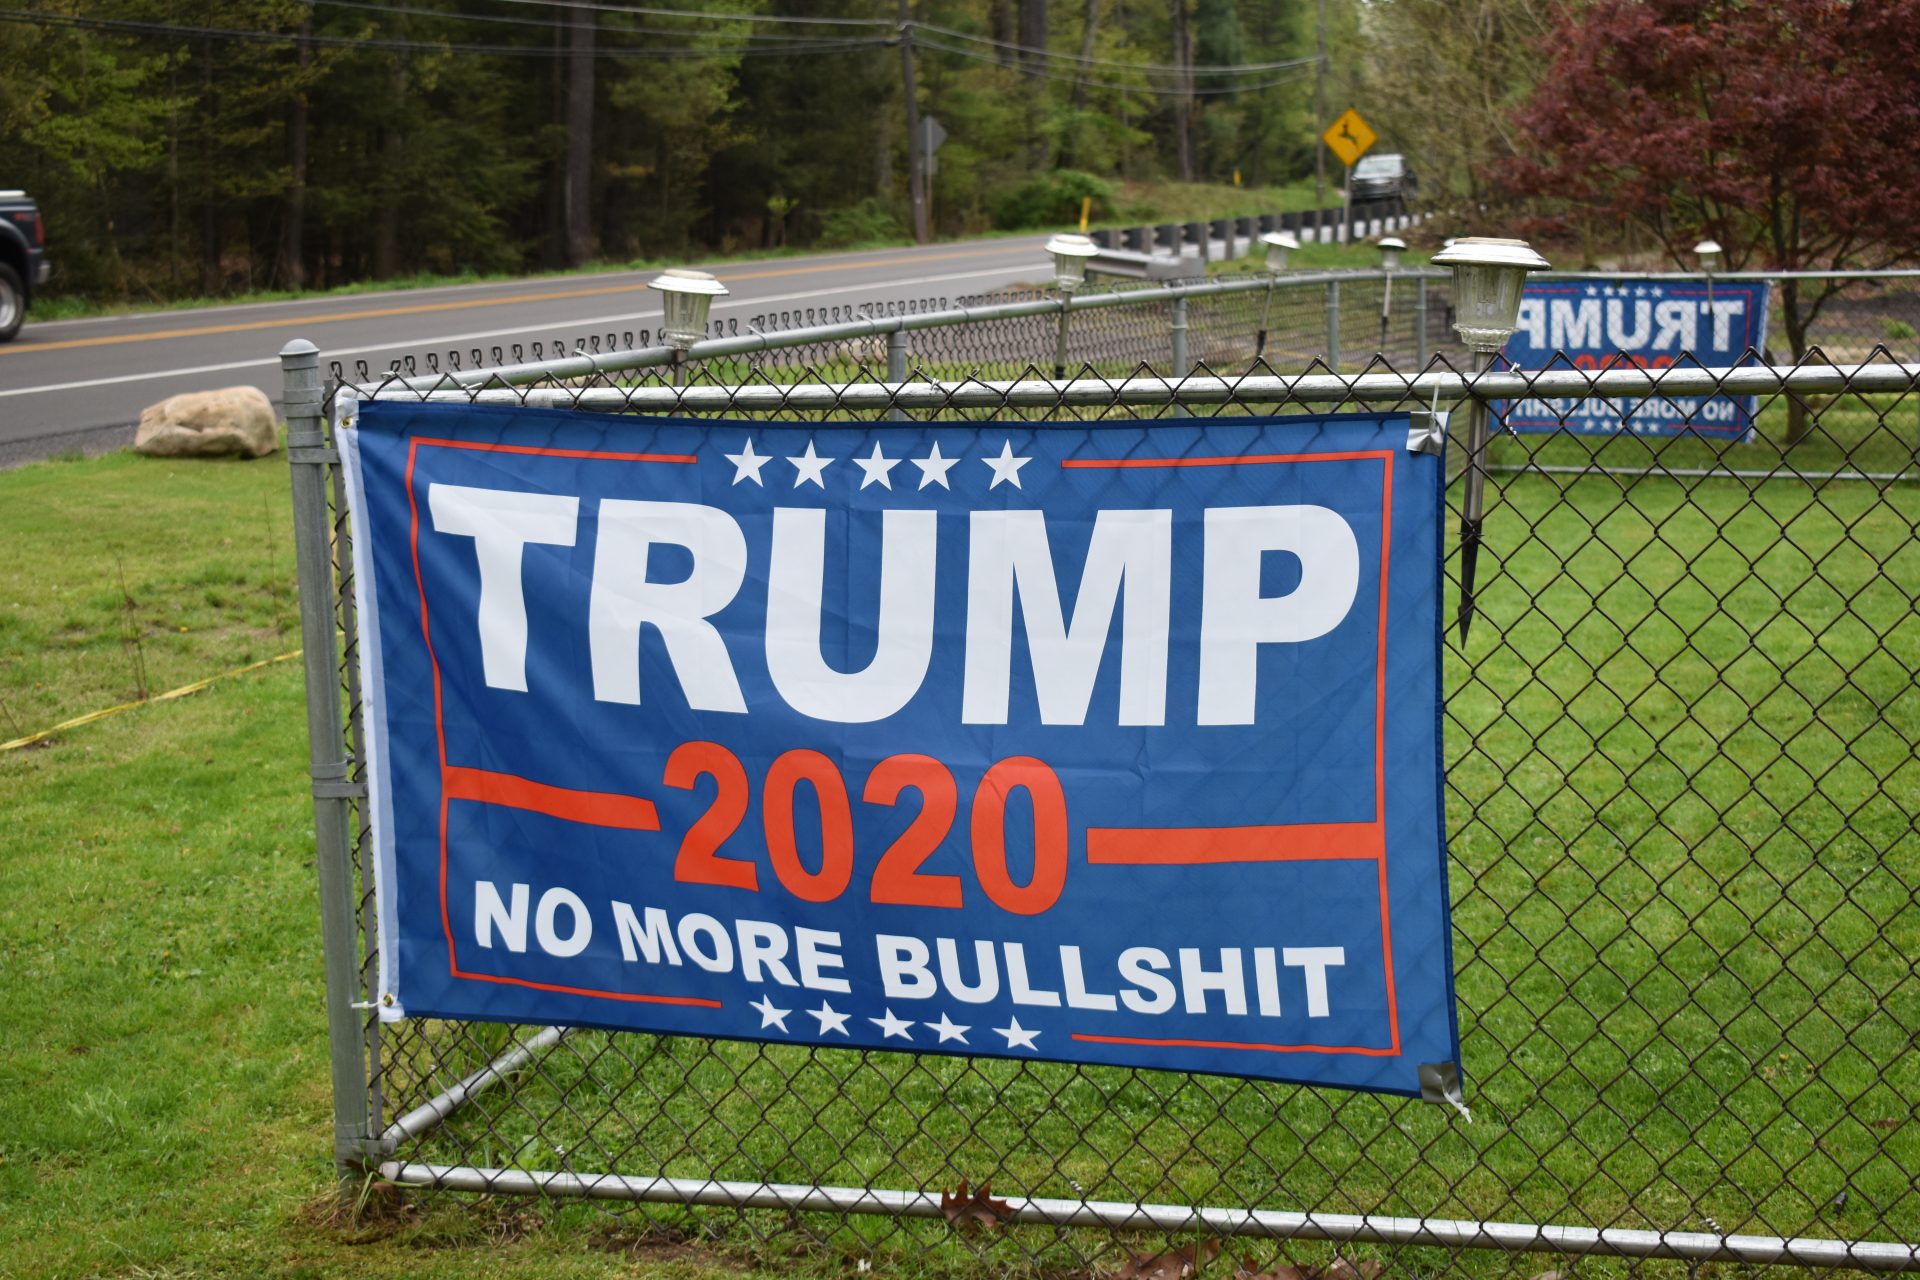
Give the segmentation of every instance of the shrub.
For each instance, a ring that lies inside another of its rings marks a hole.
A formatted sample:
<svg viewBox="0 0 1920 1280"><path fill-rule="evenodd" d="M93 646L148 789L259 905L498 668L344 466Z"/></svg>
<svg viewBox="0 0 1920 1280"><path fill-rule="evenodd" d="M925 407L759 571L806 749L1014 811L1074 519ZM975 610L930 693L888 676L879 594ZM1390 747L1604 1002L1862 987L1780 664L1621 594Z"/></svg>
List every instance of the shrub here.
<svg viewBox="0 0 1920 1280"><path fill-rule="evenodd" d="M878 241L900 239L907 234L902 222L885 202L875 197L870 197L855 204L826 212L820 216L820 228L816 243L823 248L836 248Z"/></svg>
<svg viewBox="0 0 1920 1280"><path fill-rule="evenodd" d="M992 204L995 227L1008 230L1077 223L1083 199L1092 198L1091 217L1102 218L1110 216L1114 194L1113 185L1095 175L1070 169L1062 169L1032 177L1003 193Z"/></svg>

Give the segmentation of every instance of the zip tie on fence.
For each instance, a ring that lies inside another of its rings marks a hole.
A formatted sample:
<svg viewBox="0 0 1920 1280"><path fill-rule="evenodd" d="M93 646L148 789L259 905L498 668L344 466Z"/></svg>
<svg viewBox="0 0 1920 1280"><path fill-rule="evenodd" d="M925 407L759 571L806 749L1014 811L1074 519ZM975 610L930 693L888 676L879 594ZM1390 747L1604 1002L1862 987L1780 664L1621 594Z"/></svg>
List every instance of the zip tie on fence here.
<svg viewBox="0 0 1920 1280"><path fill-rule="evenodd" d="M220 681L301 657L303 650L296 650L210 676L181 687L149 697L90 712L55 725L41 731L0 744L0 752L24 748L63 732L127 711L152 704L182 698L203 690Z"/></svg>

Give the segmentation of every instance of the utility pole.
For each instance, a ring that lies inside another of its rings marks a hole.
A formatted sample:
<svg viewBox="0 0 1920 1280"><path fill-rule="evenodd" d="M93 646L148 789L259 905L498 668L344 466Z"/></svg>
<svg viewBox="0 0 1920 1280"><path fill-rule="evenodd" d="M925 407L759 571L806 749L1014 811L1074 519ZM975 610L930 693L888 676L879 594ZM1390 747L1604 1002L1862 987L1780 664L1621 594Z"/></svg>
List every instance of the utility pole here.
<svg viewBox="0 0 1920 1280"><path fill-rule="evenodd" d="M1325 84L1326 62L1326 0L1318 0L1316 28L1317 54L1314 95L1316 176L1315 210L1324 209L1325 146L1317 137L1318 131L1326 127Z"/></svg>
<svg viewBox="0 0 1920 1280"><path fill-rule="evenodd" d="M899 0L898 25L908 139L910 192L914 236L917 243L929 243L931 236L927 204L927 188L917 97L910 0Z"/></svg>

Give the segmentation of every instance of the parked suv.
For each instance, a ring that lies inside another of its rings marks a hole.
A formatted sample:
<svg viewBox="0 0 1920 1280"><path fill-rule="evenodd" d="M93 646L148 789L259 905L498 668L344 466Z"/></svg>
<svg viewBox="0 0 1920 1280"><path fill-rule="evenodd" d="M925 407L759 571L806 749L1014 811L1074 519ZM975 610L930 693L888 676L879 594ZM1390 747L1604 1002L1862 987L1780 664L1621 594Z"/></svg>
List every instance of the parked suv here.
<svg viewBox="0 0 1920 1280"><path fill-rule="evenodd" d="M1402 155L1395 153L1378 153L1361 157L1351 173L1351 195L1354 202L1412 198L1417 184L1415 176Z"/></svg>
<svg viewBox="0 0 1920 1280"><path fill-rule="evenodd" d="M0 342L9 341L18 333L36 288L48 279L51 264L46 256L44 223L37 205L21 190L0 190Z"/></svg>

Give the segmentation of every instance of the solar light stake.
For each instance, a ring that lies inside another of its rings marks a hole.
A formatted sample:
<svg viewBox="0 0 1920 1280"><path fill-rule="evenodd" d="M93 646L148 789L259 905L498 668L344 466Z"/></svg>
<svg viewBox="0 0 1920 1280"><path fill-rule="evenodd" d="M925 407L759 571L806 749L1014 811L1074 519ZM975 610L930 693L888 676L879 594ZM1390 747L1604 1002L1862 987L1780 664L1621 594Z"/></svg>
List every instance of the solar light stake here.
<svg viewBox="0 0 1920 1280"><path fill-rule="evenodd" d="M679 385L686 356L691 346L707 336L708 319L713 298L729 294L727 287L708 272L676 268L667 270L649 282L649 287L661 293L663 310L662 335L673 350L673 383Z"/></svg>
<svg viewBox="0 0 1920 1280"><path fill-rule="evenodd" d="M1384 274L1382 303L1380 317L1380 333L1379 350L1384 353L1389 333L1393 275L1407 246L1404 240L1397 237L1386 237L1379 241L1377 246L1381 254L1381 266Z"/></svg>
<svg viewBox="0 0 1920 1280"><path fill-rule="evenodd" d="M1723 253L1722 247L1715 241L1708 239L1698 242L1694 248L1694 253L1705 277L1708 313L1712 314L1714 302L1713 293L1713 275L1721 260Z"/></svg>
<svg viewBox="0 0 1920 1280"><path fill-rule="evenodd" d="M1526 273L1547 268L1549 263L1522 240L1470 237L1452 242L1431 260L1434 264L1452 267L1456 333L1473 354L1475 374L1488 370L1516 327ZM1464 646L1472 617L1476 569L1484 516L1485 452L1490 414L1486 402L1474 395L1469 400L1469 436L1461 530L1461 595L1458 619L1460 641Z"/></svg>
<svg viewBox="0 0 1920 1280"><path fill-rule="evenodd" d="M1255 359L1263 357L1268 334L1268 319L1274 287L1278 279L1286 270L1290 251L1298 247L1298 239L1287 231L1275 231L1262 234L1258 240L1265 248L1265 267L1268 280L1263 302L1261 321L1257 332Z"/></svg>
<svg viewBox="0 0 1920 1280"><path fill-rule="evenodd" d="M1050 238L1045 247L1054 259L1056 288L1062 293L1054 363L1054 376L1056 380L1064 379L1067 358L1068 328L1072 294L1085 283L1089 259L1097 254L1098 248L1088 236L1077 234L1060 234Z"/></svg>

